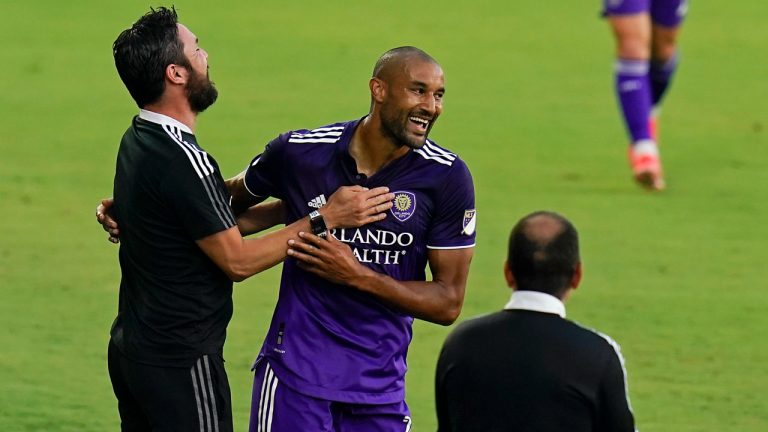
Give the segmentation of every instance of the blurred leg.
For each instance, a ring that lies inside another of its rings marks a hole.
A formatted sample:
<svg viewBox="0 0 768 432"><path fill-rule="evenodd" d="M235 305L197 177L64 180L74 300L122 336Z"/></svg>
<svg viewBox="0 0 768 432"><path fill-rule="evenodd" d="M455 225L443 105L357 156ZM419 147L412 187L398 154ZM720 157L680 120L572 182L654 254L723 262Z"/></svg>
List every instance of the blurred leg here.
<svg viewBox="0 0 768 432"><path fill-rule="evenodd" d="M648 74L650 53L651 29L650 15L645 12L640 14L612 16L608 18L612 28L616 43L615 89L621 108L624 120L633 144L641 143L652 139L648 124L651 108L651 87Z"/></svg>
<svg viewBox="0 0 768 432"><path fill-rule="evenodd" d="M615 11L606 6L606 11L616 43L616 56L615 79L616 91L625 123L630 136L629 158L635 180L641 185L652 190L660 190L665 187L655 135L651 125L652 91L649 74L651 51L651 24L650 5L648 1L630 0L622 2L609 2L605 4L617 5Z"/></svg>
<svg viewBox="0 0 768 432"><path fill-rule="evenodd" d="M677 41L680 26L687 11L687 0L654 0L651 7L652 32L651 41L651 56L650 75L652 90L652 105L657 108L667 89L678 64Z"/></svg>

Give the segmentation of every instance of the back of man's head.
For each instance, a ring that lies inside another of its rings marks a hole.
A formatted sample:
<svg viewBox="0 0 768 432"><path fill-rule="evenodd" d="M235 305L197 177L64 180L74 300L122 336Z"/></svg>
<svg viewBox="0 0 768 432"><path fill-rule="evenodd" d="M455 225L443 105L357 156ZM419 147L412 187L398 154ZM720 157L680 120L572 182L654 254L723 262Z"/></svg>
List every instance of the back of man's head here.
<svg viewBox="0 0 768 432"><path fill-rule="evenodd" d="M561 298L569 288L580 261L577 231L569 221L559 214L540 210L526 216L515 225L510 236L507 262L515 281L515 289L543 292Z"/></svg>
<svg viewBox="0 0 768 432"><path fill-rule="evenodd" d="M178 21L177 14L174 8L159 7L151 10L118 36L113 45L113 54L116 67L120 77L131 95L140 108L159 100L165 88L165 81L164 76L166 67L170 64L178 64L184 66L190 66L183 52L184 47L178 36Z"/></svg>

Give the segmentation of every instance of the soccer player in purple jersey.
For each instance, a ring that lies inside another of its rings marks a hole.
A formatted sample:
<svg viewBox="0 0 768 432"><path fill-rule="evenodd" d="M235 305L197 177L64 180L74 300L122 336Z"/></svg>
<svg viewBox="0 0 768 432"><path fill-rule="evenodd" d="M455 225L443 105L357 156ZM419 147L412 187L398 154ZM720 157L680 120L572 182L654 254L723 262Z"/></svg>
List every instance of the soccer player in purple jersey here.
<svg viewBox="0 0 768 432"><path fill-rule="evenodd" d="M604 14L610 23L616 42L615 86L623 117L631 139L629 157L635 180L641 185L652 190L661 190L665 187L658 147L657 119L660 102L667 89L678 62L677 49L677 38L680 26L688 8L688 0L604 0Z"/></svg>
<svg viewBox="0 0 768 432"><path fill-rule="evenodd" d="M462 159L426 138L441 112L445 90L443 72L436 60L414 46L391 49L378 60L370 80L371 109L362 119L288 132L273 139L232 184L234 209L245 208L270 196L282 199L287 224L325 203L327 194L343 185L386 186L396 195L388 218L356 229L324 229L321 215L312 216L312 233L300 232L300 239L290 240L289 257L284 264L279 299L264 343L256 361L250 431L409 431L412 423L404 397L406 358L414 317L448 326L460 313L475 240L475 207L472 177ZM430 265L432 281L426 281L425 266Z"/></svg>

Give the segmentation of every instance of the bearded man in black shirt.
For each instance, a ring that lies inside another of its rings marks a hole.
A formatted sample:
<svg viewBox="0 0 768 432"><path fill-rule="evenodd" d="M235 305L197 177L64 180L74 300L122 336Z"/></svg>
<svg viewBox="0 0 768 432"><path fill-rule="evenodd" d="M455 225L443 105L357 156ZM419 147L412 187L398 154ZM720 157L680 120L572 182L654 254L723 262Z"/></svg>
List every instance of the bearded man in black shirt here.
<svg viewBox="0 0 768 432"><path fill-rule="evenodd" d="M112 327L108 355L109 370L124 431L232 431L230 392L222 356L227 326L232 315L232 281L239 281L281 262L286 256L288 239L297 238L300 231L312 232L315 228L307 216L282 229L258 238L243 240L242 236L283 222L282 207L279 202L254 207L236 216L229 207L230 196L215 159L199 145L194 134L197 115L213 104L219 94L208 76L208 55L193 32L177 21L176 10L161 7L142 16L132 27L122 32L114 43L113 52L117 71L140 110L123 136L118 151L114 184L114 204L108 214L119 221L121 279L118 313ZM356 227L383 219L394 197L385 187L368 190L358 186L338 189L312 219L323 219L327 229ZM105 218L104 206L96 213L100 221Z"/></svg>

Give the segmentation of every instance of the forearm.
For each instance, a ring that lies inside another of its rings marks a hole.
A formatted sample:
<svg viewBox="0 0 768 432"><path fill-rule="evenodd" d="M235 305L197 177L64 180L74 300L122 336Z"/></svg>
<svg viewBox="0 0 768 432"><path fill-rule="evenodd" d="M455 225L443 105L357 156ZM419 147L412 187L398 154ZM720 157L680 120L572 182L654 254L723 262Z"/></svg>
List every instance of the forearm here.
<svg viewBox="0 0 768 432"><path fill-rule="evenodd" d="M241 252L236 254L236 259L232 264L236 269L235 274L244 279L271 267L284 260L287 256L288 240L298 238L299 232L313 232L309 216L306 216L277 231L256 238L242 239ZM270 214L264 221L251 222L253 226L264 225L271 221L278 220L277 214L282 222L283 206L282 201L276 201L277 204L268 203L263 205L262 209L252 208L255 214ZM338 227L338 221L332 216L325 219L328 230Z"/></svg>
<svg viewBox="0 0 768 432"><path fill-rule="evenodd" d="M288 240L297 237L300 231L311 231L311 227L307 216L279 230L256 238L243 239L241 252L233 263L237 270L235 273L239 275L244 279L272 267L281 262L286 258Z"/></svg>
<svg viewBox="0 0 768 432"><path fill-rule="evenodd" d="M234 227L198 240L197 244L232 281L241 281L273 266L285 259L290 238L297 237L299 232L310 230L309 218L305 217L282 229L257 238L243 239L238 229Z"/></svg>
<svg viewBox="0 0 768 432"><path fill-rule="evenodd" d="M463 304L464 289L449 285L440 281L398 281L386 275L378 273L361 265L361 270L358 276L350 279L349 285L359 290L370 294L386 304L419 319L443 325L450 325L458 318Z"/></svg>
<svg viewBox="0 0 768 432"><path fill-rule="evenodd" d="M237 222L240 233L244 236L250 235L284 223L284 209L282 201L271 201L251 207L237 217Z"/></svg>
<svg viewBox="0 0 768 432"><path fill-rule="evenodd" d="M474 248L460 248L448 250L430 250L428 257L433 277L432 282L418 281L400 281L375 271L361 264L354 255L350 247L332 236L324 239L305 233L300 240L290 243L288 254L300 261L303 268L327 280L346 285L370 294L384 303L420 319L447 326L456 320L462 308L469 267Z"/></svg>

